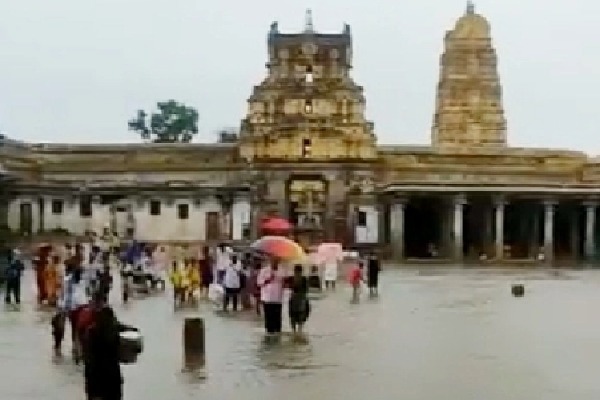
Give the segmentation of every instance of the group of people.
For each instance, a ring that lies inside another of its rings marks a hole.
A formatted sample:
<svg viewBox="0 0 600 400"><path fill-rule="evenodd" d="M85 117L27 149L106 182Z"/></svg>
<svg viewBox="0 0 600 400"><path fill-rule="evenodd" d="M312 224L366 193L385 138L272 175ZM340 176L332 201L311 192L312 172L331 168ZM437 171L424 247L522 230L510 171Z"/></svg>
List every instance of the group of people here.
<svg viewBox="0 0 600 400"><path fill-rule="evenodd" d="M42 304L55 307L55 312L51 322L55 355L60 356L67 323L70 328L73 360L77 363L84 362L85 391L88 399L121 400L123 381L121 371L121 332L138 329L120 323L109 303L109 296L112 286L111 264L110 260L112 251L103 250L96 245L85 246L78 244L74 246L66 245L61 259L61 250L50 247L42 249L34 260L34 264L38 281L38 301ZM47 285L40 285L40 282L50 280L46 277L52 274L47 271L54 271L57 283L49 290Z"/></svg>
<svg viewBox="0 0 600 400"><path fill-rule="evenodd" d="M284 300L286 288L289 292L288 307L288 316L293 332L301 333L311 311L310 292L335 291L335 283L338 279L339 260L327 260L322 267L312 264L307 275L302 264L286 265L277 258L235 254L231 249L224 245L219 245L213 253L206 247L203 253L204 255L199 273L192 270L188 276L201 276L199 284L205 289L201 291L214 301L221 301L223 311L227 312L231 304L233 311L237 311L240 304L242 309L255 309L258 314L263 316L265 331L271 336L281 333ZM365 261L357 260L350 273L349 280L353 288L353 301L358 301L362 285L367 285L371 296L377 296L378 276L381 268L378 258L371 254ZM195 282L190 277L189 282ZM366 263L366 277L364 271Z"/></svg>

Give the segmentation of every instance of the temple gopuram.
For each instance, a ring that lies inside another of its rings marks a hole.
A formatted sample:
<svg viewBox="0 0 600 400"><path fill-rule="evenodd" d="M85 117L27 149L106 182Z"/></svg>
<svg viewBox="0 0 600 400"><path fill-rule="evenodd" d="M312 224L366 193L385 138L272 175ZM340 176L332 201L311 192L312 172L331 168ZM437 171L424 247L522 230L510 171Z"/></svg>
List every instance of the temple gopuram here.
<svg viewBox="0 0 600 400"><path fill-rule="evenodd" d="M375 249L396 260L431 258L453 262L467 260L594 260L600 240L597 210L600 198L600 163L582 152L510 147L497 62L488 21L470 5L445 37L429 146L378 145L375 125L367 119L365 92L352 77L353 48L351 28L346 24L339 33L316 32L309 11L303 32L284 34L274 22L268 31L266 78L252 89L236 142L203 144L25 144L2 138L0 148L0 223L17 234L31 237L44 232L65 231L75 235L109 226L124 237L156 242L247 242L260 235L260 221L269 216L280 216L292 222L294 238L306 245L323 241L342 242L346 247Z"/></svg>

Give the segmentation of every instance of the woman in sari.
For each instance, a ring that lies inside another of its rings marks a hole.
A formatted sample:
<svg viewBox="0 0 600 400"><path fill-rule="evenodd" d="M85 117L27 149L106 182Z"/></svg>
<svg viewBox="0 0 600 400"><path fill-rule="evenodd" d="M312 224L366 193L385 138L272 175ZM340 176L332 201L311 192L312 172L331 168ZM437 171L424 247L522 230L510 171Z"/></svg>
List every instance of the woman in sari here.
<svg viewBox="0 0 600 400"><path fill-rule="evenodd" d="M61 292L62 282L63 279L60 264L60 257L57 255L53 255L51 261L44 271L45 290L48 303L49 306L55 307Z"/></svg>

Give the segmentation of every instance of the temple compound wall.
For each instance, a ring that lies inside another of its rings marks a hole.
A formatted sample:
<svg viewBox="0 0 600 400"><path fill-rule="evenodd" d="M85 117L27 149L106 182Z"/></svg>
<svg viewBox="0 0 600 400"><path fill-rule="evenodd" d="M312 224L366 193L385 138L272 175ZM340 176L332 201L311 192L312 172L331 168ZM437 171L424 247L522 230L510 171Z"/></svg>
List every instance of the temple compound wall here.
<svg viewBox="0 0 600 400"><path fill-rule="evenodd" d="M429 258L453 262L467 260L595 260L600 254L600 161L577 151L516 148L509 146L497 58L488 21L470 5L445 37L431 131L431 146L408 146L376 144L375 126L367 117L364 89L352 79L353 45L350 27L346 24L338 33L320 33L315 30L309 12L303 32L282 33L274 22L267 35L267 65L265 77L252 90L236 144L142 144L120 145L25 144L0 140L0 224L25 237L53 230L64 230L78 235L108 226L122 237L147 241L246 242L260 236L260 220L272 216L284 217L294 224L293 237L304 245L327 241L343 242L344 246L376 250L396 260Z"/></svg>

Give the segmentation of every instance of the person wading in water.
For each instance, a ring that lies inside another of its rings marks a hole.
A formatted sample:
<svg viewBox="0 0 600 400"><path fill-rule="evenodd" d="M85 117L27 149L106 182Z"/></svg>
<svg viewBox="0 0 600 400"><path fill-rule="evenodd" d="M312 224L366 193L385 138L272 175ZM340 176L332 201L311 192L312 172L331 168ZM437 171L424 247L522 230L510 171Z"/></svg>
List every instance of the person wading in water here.
<svg viewBox="0 0 600 400"><path fill-rule="evenodd" d="M283 293L284 277L279 268L278 261L274 260L271 266L264 267L259 273L257 280L258 285L261 291L261 299L263 307L265 329L268 335L272 336L280 334L282 330L282 311Z"/></svg>
<svg viewBox="0 0 600 400"><path fill-rule="evenodd" d="M310 313L310 304L307 296L308 290L308 279L303 274L302 265L294 265L294 274L290 282L290 286L292 293L289 302L289 316L292 329L294 333L302 333L303 326L307 319Z"/></svg>
<svg viewBox="0 0 600 400"><path fill-rule="evenodd" d="M136 328L122 324L117 319L113 309L104 302L104 294L96 293L93 300L88 307L88 321L82 321L80 326L84 352L84 367L85 389L88 400L121 400L123 396L123 379L120 364L120 333L126 331L137 331Z"/></svg>

